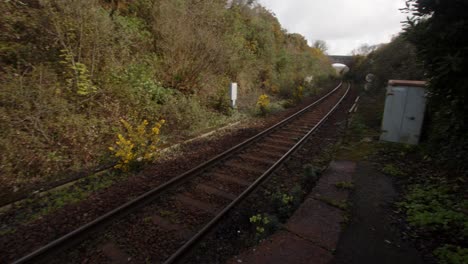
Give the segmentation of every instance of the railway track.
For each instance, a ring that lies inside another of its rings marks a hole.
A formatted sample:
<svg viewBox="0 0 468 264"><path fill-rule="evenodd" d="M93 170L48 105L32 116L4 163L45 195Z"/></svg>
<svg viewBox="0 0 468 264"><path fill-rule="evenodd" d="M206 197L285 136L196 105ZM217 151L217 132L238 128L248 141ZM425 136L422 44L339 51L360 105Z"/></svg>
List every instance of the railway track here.
<svg viewBox="0 0 468 264"><path fill-rule="evenodd" d="M132 221L115 236L128 238L125 243L132 243L130 238L136 234L148 243L148 253L151 263L159 262L174 263L182 257L222 220L225 215L259 186L313 134L344 99L348 93L351 85L342 83L336 88L307 107L283 121L185 173L146 193L60 238L15 261L14 263L23 263L52 262L57 261L57 253L74 245L98 231L102 232L105 228L117 219L132 212ZM113 240L96 245L98 252L107 252L112 262L128 262L129 256ZM148 232L143 233L131 230L140 226L148 226Z"/></svg>

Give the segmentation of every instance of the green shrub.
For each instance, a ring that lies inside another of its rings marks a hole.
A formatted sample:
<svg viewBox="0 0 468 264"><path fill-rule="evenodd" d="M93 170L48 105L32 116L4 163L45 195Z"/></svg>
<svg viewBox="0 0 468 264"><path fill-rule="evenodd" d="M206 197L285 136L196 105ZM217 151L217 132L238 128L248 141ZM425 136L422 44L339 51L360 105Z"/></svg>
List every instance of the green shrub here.
<svg viewBox="0 0 468 264"><path fill-rule="evenodd" d="M290 194L293 198L293 207L296 208L300 205L303 199L305 193L304 192L303 188L298 184L297 184L291 189Z"/></svg>
<svg viewBox="0 0 468 264"><path fill-rule="evenodd" d="M208 104L215 110L226 115L231 115L233 111L232 109L230 100L228 96L228 90L226 89L219 89L215 95L214 96L210 96Z"/></svg>
<svg viewBox="0 0 468 264"><path fill-rule="evenodd" d="M90 78L89 72L86 65L82 63L75 61L75 55L69 49L64 49L60 51L64 54L60 55L64 60L59 62L65 66L64 74L66 77L66 82L69 89L75 91L79 95L83 96L88 95L97 91L97 89L92 82Z"/></svg>
<svg viewBox="0 0 468 264"><path fill-rule="evenodd" d="M448 245L444 245L443 247L439 247L434 251L434 255L438 258L440 264L464 264L468 263L468 248L463 248L458 246Z"/></svg>
<svg viewBox="0 0 468 264"><path fill-rule="evenodd" d="M359 138L364 137L367 133L369 129L367 125L365 123L363 116L360 115L360 113L358 113L354 115L353 114L351 123L350 128L352 135L357 137Z"/></svg>
<svg viewBox="0 0 468 264"><path fill-rule="evenodd" d="M278 229L280 225L278 219L274 216L273 216L266 214L257 214L250 217L249 220L253 227L254 227L256 239L259 240L264 238L273 233Z"/></svg>
<svg viewBox="0 0 468 264"><path fill-rule="evenodd" d="M273 207L280 220L282 220L287 219L287 218L291 213L294 208L293 207L294 198L293 196L286 193L277 192L273 194L271 198Z"/></svg>
<svg viewBox="0 0 468 264"><path fill-rule="evenodd" d="M289 100L285 100L282 104L283 107L286 108L286 109L294 106L294 102L292 100L288 99Z"/></svg>
<svg viewBox="0 0 468 264"><path fill-rule="evenodd" d="M321 171L321 169L316 167L315 166L311 164L308 164L304 166L304 171L303 175L301 179L301 184L304 188L305 189L312 187L319 178Z"/></svg>
<svg viewBox="0 0 468 264"><path fill-rule="evenodd" d="M468 217L465 212L468 207L468 201L461 199L452 191L452 188L445 184L433 185L425 185L415 184L411 189L409 193L405 196L405 201L399 204L404 208L407 215L407 219L410 225L429 231L443 232L450 235L454 239L459 238L468 237Z"/></svg>
<svg viewBox="0 0 468 264"><path fill-rule="evenodd" d="M176 136L190 136L202 131L214 128L224 123L228 120L228 117L218 112L213 111L206 106L198 96L187 96L179 94L171 97L166 104L161 107L161 114L167 121L168 129Z"/></svg>
<svg viewBox="0 0 468 264"><path fill-rule="evenodd" d="M162 84L154 79L154 74L151 69L152 65L149 63L145 63L143 64L133 64L129 66L122 71L114 75L115 81L114 85L121 85L129 89L129 92L133 93L135 98L140 103L145 102L145 105L151 104L153 102L157 104L163 104L167 103L171 96L175 94L174 90L168 89L163 87ZM149 99L151 101L144 102Z"/></svg>
<svg viewBox="0 0 468 264"><path fill-rule="evenodd" d="M289 217L300 204L302 200L304 193L300 185L295 185L289 193L283 193L279 191L271 195L271 202L274 209L275 213L281 221L287 220Z"/></svg>

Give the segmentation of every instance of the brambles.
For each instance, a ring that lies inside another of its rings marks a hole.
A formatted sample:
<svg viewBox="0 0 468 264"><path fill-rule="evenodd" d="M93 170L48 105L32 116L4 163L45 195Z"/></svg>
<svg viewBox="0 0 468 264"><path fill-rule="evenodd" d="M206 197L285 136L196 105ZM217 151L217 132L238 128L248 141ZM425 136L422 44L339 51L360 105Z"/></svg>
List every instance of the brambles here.
<svg viewBox="0 0 468 264"><path fill-rule="evenodd" d="M149 123L147 120L143 120L141 124L135 127L135 128L123 119L121 121L125 128L127 134L125 138L122 134L118 134L118 140L116 143L117 147L109 147L109 150L114 153L114 156L118 158L120 162L114 167L125 171L129 170L137 162L139 163L152 161L157 156L159 148L160 138L160 129L165 122L165 120L161 120L154 125L150 130L147 127Z"/></svg>
<svg viewBox="0 0 468 264"><path fill-rule="evenodd" d="M270 98L265 94L261 94L263 95L260 95L257 101L257 106L261 114L262 115L266 115L269 111L270 102Z"/></svg>

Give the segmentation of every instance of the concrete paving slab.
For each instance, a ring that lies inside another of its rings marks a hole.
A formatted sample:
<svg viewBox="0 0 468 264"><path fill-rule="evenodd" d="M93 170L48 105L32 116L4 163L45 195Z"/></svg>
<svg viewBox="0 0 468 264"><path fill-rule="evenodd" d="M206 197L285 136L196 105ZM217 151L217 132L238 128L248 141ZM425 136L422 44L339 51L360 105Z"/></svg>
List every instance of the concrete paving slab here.
<svg viewBox="0 0 468 264"><path fill-rule="evenodd" d="M344 220L344 213L343 211L324 202L314 199L319 197L338 202L346 201L349 195L349 190L340 190L334 185L339 182L352 182L352 175L356 168L356 163L348 161L333 161L327 170L321 177L309 196L305 201L289 220L286 226L288 230L308 240L329 250L334 250L338 242L341 230L341 224Z"/></svg>
<svg viewBox="0 0 468 264"><path fill-rule="evenodd" d="M329 250L334 250L338 242L341 229L341 224L344 220L343 211L337 208L331 206L323 202L310 198L308 198L289 220L286 226L287 230Z"/></svg>
<svg viewBox="0 0 468 264"><path fill-rule="evenodd" d="M319 247L314 245L310 242L286 231L281 231L272 236L271 238L264 241L257 247L249 250L240 256L232 259L226 263L232 264L245 263L257 263L280 264L288 263L291 264L322 264L329 263L333 257L331 253Z"/></svg>
<svg viewBox="0 0 468 264"><path fill-rule="evenodd" d="M286 224L286 230L276 233L257 247L244 252L239 256L228 261L227 263L302 263L328 263L332 261L333 257L332 253L336 248L339 238L341 230L341 224L344 220L344 211L328 204L316 198L316 195L340 202L347 199L349 190L340 190L334 185L339 182L350 182L356 166L355 162L341 161L336 161L331 163L329 167L305 201L296 211Z"/></svg>
<svg viewBox="0 0 468 264"><path fill-rule="evenodd" d="M397 190L393 184L394 179L383 174L374 168L373 164L366 162L359 162L354 176L355 188L350 198L350 200L353 204L349 223L340 238L333 263L338 264L372 264L376 263L383 264L416 264L425 263L421 255L410 241L406 240L401 236L400 231L395 225L395 221L392 216L392 204L398 196Z"/></svg>
<svg viewBox="0 0 468 264"><path fill-rule="evenodd" d="M356 162L343 160L339 160L337 161L333 161L330 163L329 170L327 171L333 172L337 172L337 171L347 176L349 181L350 179L351 181L352 176L356 169Z"/></svg>
<svg viewBox="0 0 468 264"><path fill-rule="evenodd" d="M312 192L312 195L317 198L326 198L334 200L339 201L347 200L349 196L349 190L345 190L337 188L336 185L338 183L352 183L352 174L356 168L356 164L354 162L344 161L333 161L330 166L325 175L323 175Z"/></svg>

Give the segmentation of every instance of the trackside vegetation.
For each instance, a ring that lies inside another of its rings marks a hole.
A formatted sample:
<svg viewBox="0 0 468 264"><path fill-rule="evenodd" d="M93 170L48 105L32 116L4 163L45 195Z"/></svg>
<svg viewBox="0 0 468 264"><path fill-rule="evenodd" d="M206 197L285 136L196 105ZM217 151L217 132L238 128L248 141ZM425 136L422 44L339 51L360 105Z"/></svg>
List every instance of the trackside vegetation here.
<svg viewBox="0 0 468 264"><path fill-rule="evenodd" d="M155 157L147 150L158 149L162 139L168 140L185 138L232 121L245 113L256 113L256 100L261 94L272 100L295 100L316 89L317 84L335 74L322 50L308 46L306 39L300 35L287 32L272 13L255 1L196 0L85 0L75 1L53 0L0 0L0 152L0 185L6 190L51 180L64 171L91 168L106 162L120 160L119 167L127 170L132 160L149 161ZM230 109L226 90L230 82L237 82L240 88L237 112ZM313 76L312 83L304 83L304 78ZM266 113L267 105L263 104L258 106Z"/></svg>
<svg viewBox="0 0 468 264"><path fill-rule="evenodd" d="M407 22L404 35L416 48L416 53L428 79L428 126L427 154L425 159L436 164L446 172L443 177L428 174L421 184L412 184L406 198L404 205L409 223L429 233L435 233L437 237L442 237L433 252L440 263L468 263L468 250L466 243L468 238L467 193L467 172L468 142L467 138L468 126L466 119L468 112L467 100L468 96L468 78L466 74L468 67L468 40L464 36L468 29L466 19L467 1L452 0L448 1L424 0L407 0L405 11L412 16Z"/></svg>
<svg viewBox="0 0 468 264"><path fill-rule="evenodd" d="M441 1L433 0L408 0L403 11L409 15L403 33L393 39L390 43L365 49L365 53L356 55L348 77L357 80L363 80L367 73L372 73L376 76L373 84L367 86L366 95L377 102L383 102L386 82L390 79L418 79L427 81L427 96L428 102L424 129L421 145L416 147L390 144L379 150L381 171L395 179L403 189L401 200L396 206L404 219L405 233L412 237L423 253L437 263L451 264L468 263L468 249L466 245L468 238L467 164L468 151L467 142L468 128L465 120L468 113L467 103L468 81L466 73L468 71L467 40L464 36L468 29L466 18L467 2L456 0ZM378 129L381 123L364 118L366 125L354 124L356 130L365 130L366 126Z"/></svg>

